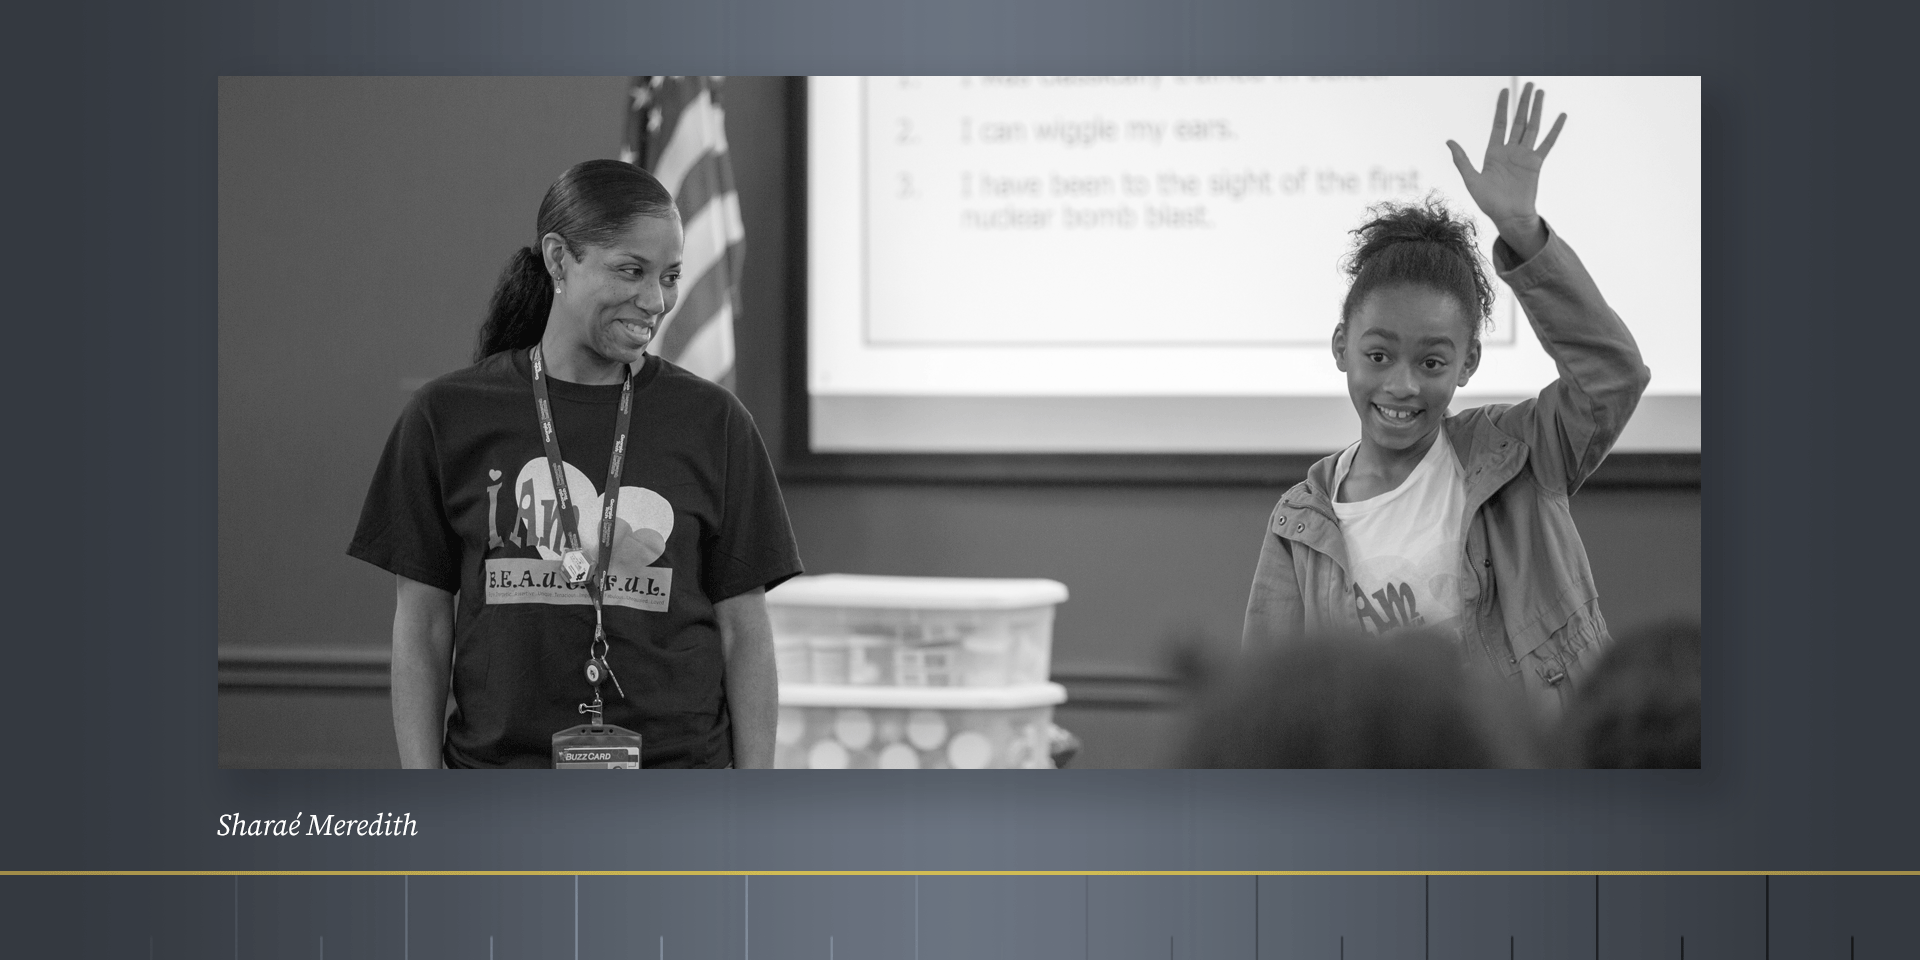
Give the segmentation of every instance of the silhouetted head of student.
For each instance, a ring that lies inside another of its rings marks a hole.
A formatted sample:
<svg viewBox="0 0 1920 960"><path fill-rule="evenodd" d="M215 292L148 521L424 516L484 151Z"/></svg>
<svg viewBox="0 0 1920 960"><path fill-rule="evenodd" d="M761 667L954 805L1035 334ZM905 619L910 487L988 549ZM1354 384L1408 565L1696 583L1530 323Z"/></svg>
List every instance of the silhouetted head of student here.
<svg viewBox="0 0 1920 960"><path fill-rule="evenodd" d="M1700 639L1699 625L1688 622L1670 622L1617 637L1579 689L1562 725L1564 758L1573 765L1604 768L1696 768L1700 766L1701 706Z"/></svg>
<svg viewBox="0 0 1920 960"><path fill-rule="evenodd" d="M1279 650L1248 652L1236 669L1218 676L1199 697L1181 767L1327 768L1473 768L1511 765L1517 757L1492 734L1497 723L1486 690L1468 676L1452 639L1420 630L1381 635L1332 635L1303 640Z"/></svg>

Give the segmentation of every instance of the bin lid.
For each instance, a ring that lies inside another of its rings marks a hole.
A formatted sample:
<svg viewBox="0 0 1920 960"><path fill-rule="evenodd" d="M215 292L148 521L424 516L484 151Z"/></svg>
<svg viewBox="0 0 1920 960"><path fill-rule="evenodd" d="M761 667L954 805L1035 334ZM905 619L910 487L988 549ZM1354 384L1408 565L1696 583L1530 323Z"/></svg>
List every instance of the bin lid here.
<svg viewBox="0 0 1920 960"><path fill-rule="evenodd" d="M1049 579L999 579L916 577L837 574L795 577L767 592L767 604L777 606L955 610L1008 610L1050 605L1065 601L1069 594L1064 584Z"/></svg>
<svg viewBox="0 0 1920 960"><path fill-rule="evenodd" d="M1055 705L1067 701L1066 690L1058 683L1045 682L998 687L937 687L781 684L779 688L779 704L784 707L838 707L880 709L968 710L1017 709Z"/></svg>

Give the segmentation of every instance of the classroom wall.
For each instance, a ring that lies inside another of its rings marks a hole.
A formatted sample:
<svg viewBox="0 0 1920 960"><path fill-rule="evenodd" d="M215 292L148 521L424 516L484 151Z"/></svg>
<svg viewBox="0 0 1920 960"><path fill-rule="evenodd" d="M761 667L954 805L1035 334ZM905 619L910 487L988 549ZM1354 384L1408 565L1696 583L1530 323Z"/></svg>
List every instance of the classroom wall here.
<svg viewBox="0 0 1920 960"><path fill-rule="evenodd" d="M222 78L220 96L220 506L219 533L220 763L230 766L376 766L396 763L385 694L384 658L392 611L392 577L344 555L368 479L399 408L417 383L465 364L493 277L515 247L530 242L535 208L548 182L571 162L618 151L626 78ZM1174 704L1177 649L1228 650L1236 640L1261 531L1279 486L857 483L787 480L786 498L808 571L919 575L1053 577L1073 593L1057 615L1054 666L1071 697L1056 718L1086 744L1074 766L1146 766L1161 763L1181 735ZM785 442L784 380L789 278L798 254L789 204L788 79L730 78L727 121L749 246L737 338L740 393L777 456ZM1670 616L1700 617L1700 508L1698 488L1608 488L1581 492L1573 505L1615 632Z"/></svg>

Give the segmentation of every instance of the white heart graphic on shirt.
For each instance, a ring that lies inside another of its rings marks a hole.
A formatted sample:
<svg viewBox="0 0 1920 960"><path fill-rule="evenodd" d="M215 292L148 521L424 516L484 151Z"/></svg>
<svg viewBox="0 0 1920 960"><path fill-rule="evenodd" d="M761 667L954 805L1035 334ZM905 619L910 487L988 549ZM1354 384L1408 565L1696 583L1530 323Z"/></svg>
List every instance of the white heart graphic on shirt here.
<svg viewBox="0 0 1920 960"><path fill-rule="evenodd" d="M636 486L620 487L613 543L614 561L624 568L648 566L663 554L673 528L674 516L671 504L652 490ZM544 457L527 461L517 476L513 490L526 491L530 483L532 492L518 495L521 512L532 511L543 526L535 532L537 549L543 558L558 560L563 528L548 512L558 508L550 470ZM579 535L589 559L597 558L599 534L598 524L604 499L583 472L563 461L568 490L574 496Z"/></svg>

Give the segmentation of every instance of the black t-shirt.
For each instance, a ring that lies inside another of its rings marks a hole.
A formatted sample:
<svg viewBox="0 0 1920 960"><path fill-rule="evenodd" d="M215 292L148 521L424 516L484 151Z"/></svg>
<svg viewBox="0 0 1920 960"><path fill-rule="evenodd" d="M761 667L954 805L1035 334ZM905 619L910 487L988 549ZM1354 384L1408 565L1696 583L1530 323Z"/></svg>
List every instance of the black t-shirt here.
<svg viewBox="0 0 1920 960"><path fill-rule="evenodd" d="M348 553L396 574L457 594L452 691L456 705L442 754L449 766L549 766L552 734L588 720L577 708L592 696L583 672L595 617L585 588L566 588L558 557L563 535L541 439L526 350L510 350L425 385L408 404L389 438ZM722 767L732 761L722 642L713 604L757 588L770 587L802 571L785 507L762 441L747 411L728 391L656 357L648 357L637 377L604 612L610 665L626 696L604 684L605 720L642 733L645 767ZM563 382L548 377L553 416L581 540L595 551L621 386Z"/></svg>

